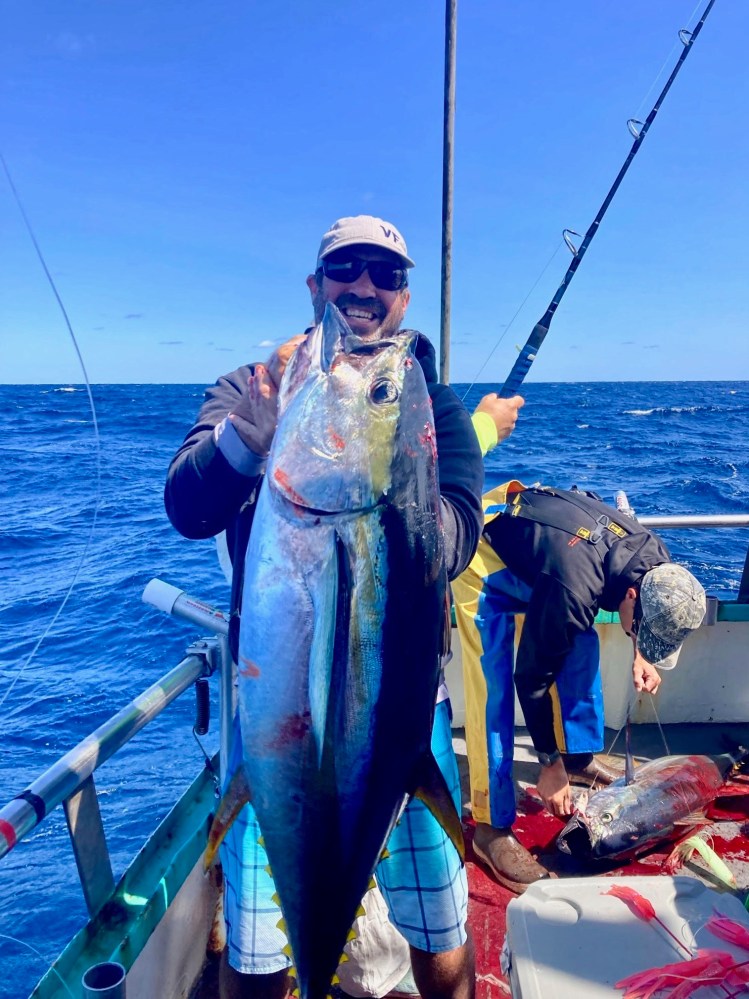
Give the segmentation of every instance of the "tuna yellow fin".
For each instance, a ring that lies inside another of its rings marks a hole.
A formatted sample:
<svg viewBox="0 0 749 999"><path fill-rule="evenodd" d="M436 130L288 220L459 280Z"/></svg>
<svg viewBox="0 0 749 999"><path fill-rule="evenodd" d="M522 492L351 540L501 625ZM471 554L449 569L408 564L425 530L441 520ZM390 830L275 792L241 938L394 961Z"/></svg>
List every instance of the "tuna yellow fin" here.
<svg viewBox="0 0 749 999"><path fill-rule="evenodd" d="M286 919L282 918L277 922L276 927L287 936L287 925L285 920Z"/></svg>
<svg viewBox="0 0 749 999"><path fill-rule="evenodd" d="M347 943L352 941L356 939L358 935L356 931L352 927L349 931L346 938Z"/></svg>
<svg viewBox="0 0 749 999"><path fill-rule="evenodd" d="M344 950L341 954L339 960L339 965L347 963L350 959L348 953L347 955Z"/></svg>
<svg viewBox="0 0 749 999"><path fill-rule="evenodd" d="M422 802L440 824L458 852L463 863L465 859L465 849L461 821L446 781L432 753L430 751L420 762L414 782L413 796Z"/></svg>
<svg viewBox="0 0 749 999"><path fill-rule="evenodd" d="M239 813L242 807L251 800L250 789L242 766L233 775L219 804L209 832L207 845L204 858L204 869L208 870L213 864L220 845L225 837L227 832Z"/></svg>
<svg viewBox="0 0 749 999"><path fill-rule="evenodd" d="M292 954L292 952L290 944L287 944L281 949L283 954L288 957L291 958Z"/></svg>
<svg viewBox="0 0 749 999"><path fill-rule="evenodd" d="M366 910L364 906L360 904L355 913L355 918L358 918L362 916L366 915Z"/></svg>
<svg viewBox="0 0 749 999"><path fill-rule="evenodd" d="M377 883L374 877L375 876L371 876L368 885L368 891L377 887Z"/></svg>
<svg viewBox="0 0 749 999"><path fill-rule="evenodd" d="M381 853L380 856L380 860L384 860L388 859L391 855L387 848L384 848Z"/></svg>
<svg viewBox="0 0 749 999"><path fill-rule="evenodd" d="M271 895L271 900L272 902L280 907L281 903L280 897L279 896L277 892L274 892L272 896Z"/></svg>
<svg viewBox="0 0 749 999"><path fill-rule="evenodd" d="M337 974L334 974L331 980L331 985L339 985L341 980Z"/></svg>
<svg viewBox="0 0 749 999"><path fill-rule="evenodd" d="M258 839L257 841L258 845L264 848L265 848L265 842L263 836L261 835Z"/></svg>

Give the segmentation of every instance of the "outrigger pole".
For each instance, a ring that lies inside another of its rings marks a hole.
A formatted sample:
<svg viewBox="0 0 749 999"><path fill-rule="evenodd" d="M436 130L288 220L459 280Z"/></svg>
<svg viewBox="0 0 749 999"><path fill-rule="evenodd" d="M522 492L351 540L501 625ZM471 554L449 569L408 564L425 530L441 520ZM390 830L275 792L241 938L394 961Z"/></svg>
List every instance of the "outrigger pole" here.
<svg viewBox="0 0 749 999"><path fill-rule="evenodd" d="M563 296L587 249L596 233L605 214L658 112L662 103L701 29L715 1L709 0L700 20L693 31L679 30L679 37L684 47L676 64L645 122L631 119L626 123L634 138L634 142L626 159L592 223L587 231L578 249L572 244L571 236L580 235L571 230L564 230L563 237L573 256L572 260L544 315L535 326L514 364L512 369L499 394L502 398L515 395L525 378L549 329L550 323Z"/></svg>
<svg viewBox="0 0 749 999"><path fill-rule="evenodd" d="M443 170L441 302L440 367L440 380L447 385L449 381L452 248L452 230L454 138L456 54L457 0L446 0L445 25L445 69L443 135Z"/></svg>

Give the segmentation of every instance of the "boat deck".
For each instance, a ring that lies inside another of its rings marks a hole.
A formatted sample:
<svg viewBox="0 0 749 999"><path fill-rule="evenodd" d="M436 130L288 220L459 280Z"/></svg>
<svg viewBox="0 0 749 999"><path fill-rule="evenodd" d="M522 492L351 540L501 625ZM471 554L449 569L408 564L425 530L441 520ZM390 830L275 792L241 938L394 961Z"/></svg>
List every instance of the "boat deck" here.
<svg viewBox="0 0 749 999"><path fill-rule="evenodd" d="M584 866L556 850L555 841L564 824L546 812L533 790L538 770L527 730L516 728L515 774L518 802L518 817L515 828L518 838L549 869L561 877L590 875L658 875L671 850L671 843L657 848L637 860L623 865L619 862ZM499 954L504 940L506 907L514 895L495 881L473 854L471 847L473 824L469 814L464 823L467 849L467 869L470 889L469 918L476 949L477 999L500 999L511 994L507 980L500 970ZM749 891L749 779L744 775L747 793L743 796L720 799L708 814L715 821L711 831L713 848L733 872L742 899ZM734 750L749 741L749 725L666 725L663 730L670 754L693 753L716 754ZM668 754L657 725L632 726L632 749L638 759L649 759ZM723 891L724 887L698 858L688 862L679 872L699 879L711 887ZM467 763L463 730L455 729L453 738L465 789L467 785ZM610 748L617 733L607 729L604 745Z"/></svg>
<svg viewBox="0 0 749 999"><path fill-rule="evenodd" d="M473 821L470 812L464 731L455 728L453 742L458 759L464 793L464 822L470 895L469 919L476 950L477 999L503 999L511 994L508 982L500 968L500 952L505 936L506 907L515 896L493 879L472 852ZM516 728L515 773L518 802L517 837L545 866L559 876L604 875L658 875L672 847L668 843L623 866L619 862L586 867L556 850L555 841L564 824L545 811L534 791L538 767L527 730ZM667 748L657 724L632 726L632 748L637 759L650 759L667 754L694 753L720 754L749 743L749 725L674 724L663 727ZM709 814L714 821L711 845L733 871L742 899L749 891L749 777L743 776L748 793L739 797L720 799ZM726 890L697 856L685 865L678 873L690 875L719 890ZM213 961L206 969L201 984L191 999L218 999L217 966ZM607 729L604 745L611 748L617 733ZM615 756L623 744L621 736L612 750ZM339 999L347 999L338 989L333 989Z"/></svg>

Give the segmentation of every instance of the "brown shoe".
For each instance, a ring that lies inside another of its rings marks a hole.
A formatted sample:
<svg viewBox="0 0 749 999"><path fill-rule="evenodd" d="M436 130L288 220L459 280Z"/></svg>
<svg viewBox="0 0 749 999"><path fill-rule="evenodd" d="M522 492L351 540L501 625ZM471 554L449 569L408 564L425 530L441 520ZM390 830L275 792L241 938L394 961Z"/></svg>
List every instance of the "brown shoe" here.
<svg viewBox="0 0 749 999"><path fill-rule="evenodd" d="M607 786L625 775L624 764L618 760L607 755L597 755L589 754L565 754L563 758L570 784L574 785L589 786L595 783L599 786Z"/></svg>
<svg viewBox="0 0 749 999"><path fill-rule="evenodd" d="M499 883L517 894L524 892L530 884L550 876L548 871L535 861L527 849L519 842L510 828L498 829L484 823L477 823L473 840L473 850L476 855L489 869Z"/></svg>

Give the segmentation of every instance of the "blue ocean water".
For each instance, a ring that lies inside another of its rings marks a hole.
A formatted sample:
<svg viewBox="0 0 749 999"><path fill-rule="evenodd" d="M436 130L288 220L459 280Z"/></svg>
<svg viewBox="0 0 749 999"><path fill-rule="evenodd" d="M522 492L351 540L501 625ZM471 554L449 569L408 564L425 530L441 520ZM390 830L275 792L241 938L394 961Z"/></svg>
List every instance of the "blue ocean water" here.
<svg viewBox="0 0 749 999"><path fill-rule="evenodd" d="M197 632L142 604L141 592L155 575L225 608L229 595L211 542L189 542L176 535L163 512L162 491L167 463L193 421L202 398L203 386L109 385L93 387L101 440L99 463L87 393L75 386L0 386L0 436L3 446L0 486L0 706L3 736L1 803L11 799L59 757L179 661ZM675 513L749 513L749 382L530 384L524 388L527 403L514 436L486 458L487 485L510 479L595 489L610 503L616 490L623 487L639 515ZM24 997L86 915L62 812L60 808L0 863L0 999ZM186 694L97 773L97 785L116 878L203 763L191 732L195 703ZM749 529L663 533L674 557L686 563L712 593L735 597L749 540ZM84 552L80 575L67 605L30 663L23 665L60 605ZM473 386L465 400L470 409L493 386ZM100 463L99 508L96 526L88 546ZM205 741L209 750L215 747L215 732Z"/></svg>

